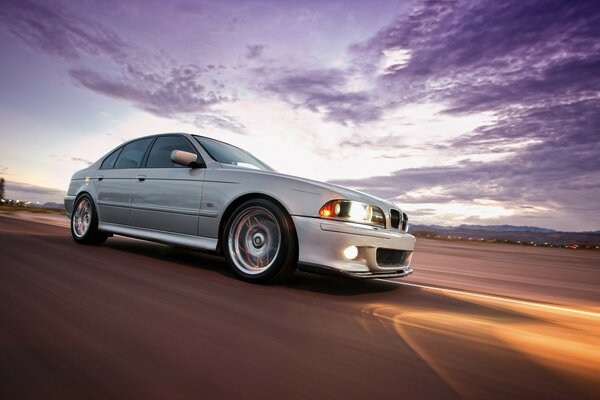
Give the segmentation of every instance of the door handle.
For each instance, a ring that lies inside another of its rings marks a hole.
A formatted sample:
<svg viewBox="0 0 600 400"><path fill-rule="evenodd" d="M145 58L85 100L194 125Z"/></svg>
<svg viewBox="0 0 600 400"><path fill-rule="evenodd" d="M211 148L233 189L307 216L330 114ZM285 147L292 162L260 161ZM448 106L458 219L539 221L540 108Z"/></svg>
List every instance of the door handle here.
<svg viewBox="0 0 600 400"><path fill-rule="evenodd" d="M98 181L102 181L104 178L104 176L102 175L98 175L97 177Z"/></svg>
<svg viewBox="0 0 600 400"><path fill-rule="evenodd" d="M144 175L138 175L137 178L138 181L144 181L146 178L146 176Z"/></svg>

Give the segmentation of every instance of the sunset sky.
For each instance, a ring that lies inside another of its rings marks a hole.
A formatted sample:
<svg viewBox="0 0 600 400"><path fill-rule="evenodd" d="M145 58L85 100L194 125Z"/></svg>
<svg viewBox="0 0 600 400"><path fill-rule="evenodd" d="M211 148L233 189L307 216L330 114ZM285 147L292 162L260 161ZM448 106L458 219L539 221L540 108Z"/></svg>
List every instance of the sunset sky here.
<svg viewBox="0 0 600 400"><path fill-rule="evenodd" d="M0 0L0 173L7 181L7 197L38 201L61 201L72 173L87 166L124 140L153 133L183 131L214 137L245 148L281 172L344 185L388 199L408 211L414 223L452 224L517 224L575 231L600 229L600 1L386 1L78 1Z"/></svg>

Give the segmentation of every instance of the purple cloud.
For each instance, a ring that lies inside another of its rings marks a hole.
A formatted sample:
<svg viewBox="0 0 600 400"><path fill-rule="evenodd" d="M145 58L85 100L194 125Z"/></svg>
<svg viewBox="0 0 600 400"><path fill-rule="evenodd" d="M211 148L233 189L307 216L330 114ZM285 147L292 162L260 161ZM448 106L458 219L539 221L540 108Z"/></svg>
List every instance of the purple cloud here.
<svg viewBox="0 0 600 400"><path fill-rule="evenodd" d="M249 59L254 59L261 58L265 49L266 45L247 45L246 48L246 58Z"/></svg>
<svg viewBox="0 0 600 400"><path fill-rule="evenodd" d="M578 2L537 0L528 2L467 1L424 3L407 15L403 15L371 38L350 47L353 65L343 69L312 69L267 67L257 70L257 76L266 77L262 89L267 93L274 94L295 106L321 112L325 118L342 123L371 121L380 118L383 110L407 104L426 101L441 102L448 105L446 112L455 114L483 111L496 111L515 106L539 105L540 101L556 100L554 96L580 98L586 93L592 96L600 90L600 39L598 7L594 1ZM353 75L375 81L375 88L358 91L348 90L348 78ZM406 53L405 63L389 65L385 71L380 70L386 53L399 51Z"/></svg>
<svg viewBox="0 0 600 400"><path fill-rule="evenodd" d="M28 0L2 1L0 9L0 20L7 25L10 32L22 40L34 49L58 56L68 60L78 60L85 56L105 56L116 62L121 62L127 58L129 47L118 35L102 26L91 21L82 19L69 13L64 6L54 3L38 3Z"/></svg>
<svg viewBox="0 0 600 400"><path fill-rule="evenodd" d="M213 121L220 126L242 133L243 129L239 123L235 124L230 117L215 112L211 108L220 103L233 100L234 96L222 94L226 89L224 82L217 77L225 67L221 65L180 64L161 52L149 53L137 46L126 42L113 31L84 17L73 15L56 4L50 5L26 1L6 1L0 11L0 17L11 33L38 51L67 60L70 64L68 75L79 85L105 96L126 101L141 109L159 116L188 119L204 127ZM89 58L96 56L109 63L100 68L97 62L87 62Z"/></svg>
<svg viewBox="0 0 600 400"><path fill-rule="evenodd" d="M379 78L379 94L390 102L403 101L398 92L410 92L403 98L408 101L430 100L448 102L450 112L468 112L498 109L515 105L537 105L539 101L553 100L553 96L578 99L584 95L597 93L600 88L600 76L597 72L600 65L600 22L598 4L592 1L537 1L524 2L516 1L445 2L432 4L427 3L407 16L403 16L369 40L352 47L357 64L372 74L386 51L404 48L411 56L404 68L397 69Z"/></svg>
<svg viewBox="0 0 600 400"><path fill-rule="evenodd" d="M377 119L381 114L381 108L373 104L370 93L363 91L346 91L347 79L345 71L334 69L295 70L258 69L254 71L259 75L268 77L259 90L273 94L295 107L302 107L318 113L322 113L327 120L332 120L344 124L351 122L365 122Z"/></svg>
<svg viewBox="0 0 600 400"><path fill-rule="evenodd" d="M393 68L378 77L378 87L369 95L386 105L399 105L423 101L432 101L448 105L444 112L455 115L486 111L495 113L497 120L494 124L482 127L449 143L434 143L430 147L474 155L489 152L490 146L506 145L528 139L534 143L499 161L487 162L466 162L453 166L401 170L391 174L370 179L334 181L405 203L467 201L485 199L524 205L533 204L567 210L600 222L597 212L597 200L600 196L600 67L600 6L594 1L464 2L425 4L407 16L403 16L370 39L351 47L357 65L364 74L375 74L386 50L405 49L411 57L403 68ZM360 138L344 142L344 146L395 147L392 135L383 139ZM439 195L413 198L408 193L434 187L442 188Z"/></svg>
<svg viewBox="0 0 600 400"><path fill-rule="evenodd" d="M138 107L159 116L174 116L180 113L191 113L200 112L213 105L229 99L199 82L204 70L194 65L175 67L165 71L150 73L141 71L141 67L129 64L123 77L118 77L101 74L95 71L86 69L73 69L69 71L70 76L81 85L91 90L113 98L127 100L131 102Z"/></svg>

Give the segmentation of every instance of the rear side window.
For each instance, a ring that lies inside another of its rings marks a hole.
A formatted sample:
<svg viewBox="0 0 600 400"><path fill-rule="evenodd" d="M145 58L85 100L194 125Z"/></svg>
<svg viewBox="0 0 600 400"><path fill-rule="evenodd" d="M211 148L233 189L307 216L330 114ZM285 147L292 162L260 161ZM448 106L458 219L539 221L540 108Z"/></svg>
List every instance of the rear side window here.
<svg viewBox="0 0 600 400"><path fill-rule="evenodd" d="M147 168L184 168L186 167L173 163L170 158L172 150L180 150L192 153L197 153L187 139L181 136L159 136L153 145L148 157L146 165Z"/></svg>
<svg viewBox="0 0 600 400"><path fill-rule="evenodd" d="M115 169L123 169L138 168L140 167L145 153L153 138L146 138L144 139L140 139L125 145L120 153L116 162L114 166Z"/></svg>
<svg viewBox="0 0 600 400"><path fill-rule="evenodd" d="M112 169L114 165L116 160L120 153L122 149L123 148L118 148L118 149L112 152L109 156L105 158L100 167L100 169Z"/></svg>

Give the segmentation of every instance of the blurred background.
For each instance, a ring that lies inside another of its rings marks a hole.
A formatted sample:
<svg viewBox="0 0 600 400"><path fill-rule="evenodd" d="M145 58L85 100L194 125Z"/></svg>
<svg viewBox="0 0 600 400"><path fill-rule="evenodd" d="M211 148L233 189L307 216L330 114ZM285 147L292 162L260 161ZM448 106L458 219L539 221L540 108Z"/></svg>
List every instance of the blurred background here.
<svg viewBox="0 0 600 400"><path fill-rule="evenodd" d="M2 1L0 9L0 122L0 175L6 179L5 196L14 200L60 204L71 174L93 162L124 140L153 133L183 131L216 137L247 149L281 172L338 183L370 192L406 208L415 224L456 226L462 224L531 226L564 231L599 231L600 166L599 147L600 39L597 1L389 1L189 1Z"/></svg>

